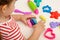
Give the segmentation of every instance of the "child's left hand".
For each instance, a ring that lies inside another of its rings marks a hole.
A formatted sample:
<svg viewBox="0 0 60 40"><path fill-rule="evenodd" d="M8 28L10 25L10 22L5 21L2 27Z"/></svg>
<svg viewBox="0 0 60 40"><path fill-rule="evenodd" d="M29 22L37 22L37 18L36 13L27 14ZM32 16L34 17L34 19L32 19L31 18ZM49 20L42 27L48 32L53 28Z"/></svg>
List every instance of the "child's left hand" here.
<svg viewBox="0 0 60 40"><path fill-rule="evenodd" d="M22 15L20 19L25 25L28 25L27 22L28 19L33 18L37 18L33 15Z"/></svg>

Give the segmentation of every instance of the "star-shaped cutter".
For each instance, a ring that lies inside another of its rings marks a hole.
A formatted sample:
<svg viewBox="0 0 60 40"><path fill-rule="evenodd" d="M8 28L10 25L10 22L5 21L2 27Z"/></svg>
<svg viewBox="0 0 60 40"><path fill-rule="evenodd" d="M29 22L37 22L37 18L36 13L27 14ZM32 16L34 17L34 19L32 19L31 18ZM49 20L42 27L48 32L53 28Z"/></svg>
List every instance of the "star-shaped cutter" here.
<svg viewBox="0 0 60 40"><path fill-rule="evenodd" d="M44 6L42 8L44 13L45 12L50 13L52 9L49 5Z"/></svg>

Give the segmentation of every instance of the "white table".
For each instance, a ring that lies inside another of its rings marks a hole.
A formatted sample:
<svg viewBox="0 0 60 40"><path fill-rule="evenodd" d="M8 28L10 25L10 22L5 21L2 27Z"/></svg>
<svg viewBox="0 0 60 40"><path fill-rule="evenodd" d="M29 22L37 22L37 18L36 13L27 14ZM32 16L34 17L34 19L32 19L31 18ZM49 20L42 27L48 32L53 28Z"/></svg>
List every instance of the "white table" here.
<svg viewBox="0 0 60 40"><path fill-rule="evenodd" d="M40 16L42 14L47 18L47 22L44 24L46 25L45 28L46 29L50 27L49 24L51 21L59 21L60 23L59 19L60 21L60 18L57 20L49 18L50 16L50 14L48 13L43 13L42 8L42 7L46 5L50 5L52 7L52 11L56 11L60 12L60 7L59 3L60 5L60 0L42 0L41 4L42 5L38 8L40 13L39 12ZM33 29L26 26L21 22L17 22L20 26L22 34L27 38L32 34L33 30ZM29 7L28 8L27 0L19 0L16 2L16 6L15 7L20 10L25 11L29 11L30 12L31 11ZM53 40L60 40L60 30L57 26L57 28L54 28L53 31L56 35L56 38ZM43 34L44 34L45 31L44 31L39 38L39 40L49 40L45 38ZM38 18L39 16L38 14L37 21L41 20ZM32 0L32 1L33 1L34 0ZM34 13L33 12L33 14L34 14Z"/></svg>

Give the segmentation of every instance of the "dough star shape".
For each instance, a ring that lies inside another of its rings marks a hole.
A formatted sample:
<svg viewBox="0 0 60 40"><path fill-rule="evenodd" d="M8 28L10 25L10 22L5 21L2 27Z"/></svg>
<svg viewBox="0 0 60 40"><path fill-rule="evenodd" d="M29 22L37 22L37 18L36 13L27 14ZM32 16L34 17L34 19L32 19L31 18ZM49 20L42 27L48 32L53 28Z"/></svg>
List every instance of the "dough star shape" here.
<svg viewBox="0 0 60 40"><path fill-rule="evenodd" d="M51 16L49 17L52 18L58 19L58 18L60 15L57 11L53 12L50 12Z"/></svg>

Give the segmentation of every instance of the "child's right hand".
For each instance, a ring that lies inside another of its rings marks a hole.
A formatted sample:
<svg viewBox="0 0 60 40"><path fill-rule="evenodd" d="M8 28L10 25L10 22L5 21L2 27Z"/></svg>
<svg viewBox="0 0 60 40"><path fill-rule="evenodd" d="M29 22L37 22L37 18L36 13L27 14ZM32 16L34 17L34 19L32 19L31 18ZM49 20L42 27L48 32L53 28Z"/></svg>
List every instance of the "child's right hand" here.
<svg viewBox="0 0 60 40"><path fill-rule="evenodd" d="M40 32L40 33L44 31L45 27L44 29L45 25L43 24L46 22L41 21L39 22L35 25L33 26L34 30L35 31Z"/></svg>
<svg viewBox="0 0 60 40"><path fill-rule="evenodd" d="M41 34L44 30L44 25L45 27L44 23L46 22L41 21L39 22L35 25L33 26L34 30L32 34L28 39L29 40L38 40Z"/></svg>

